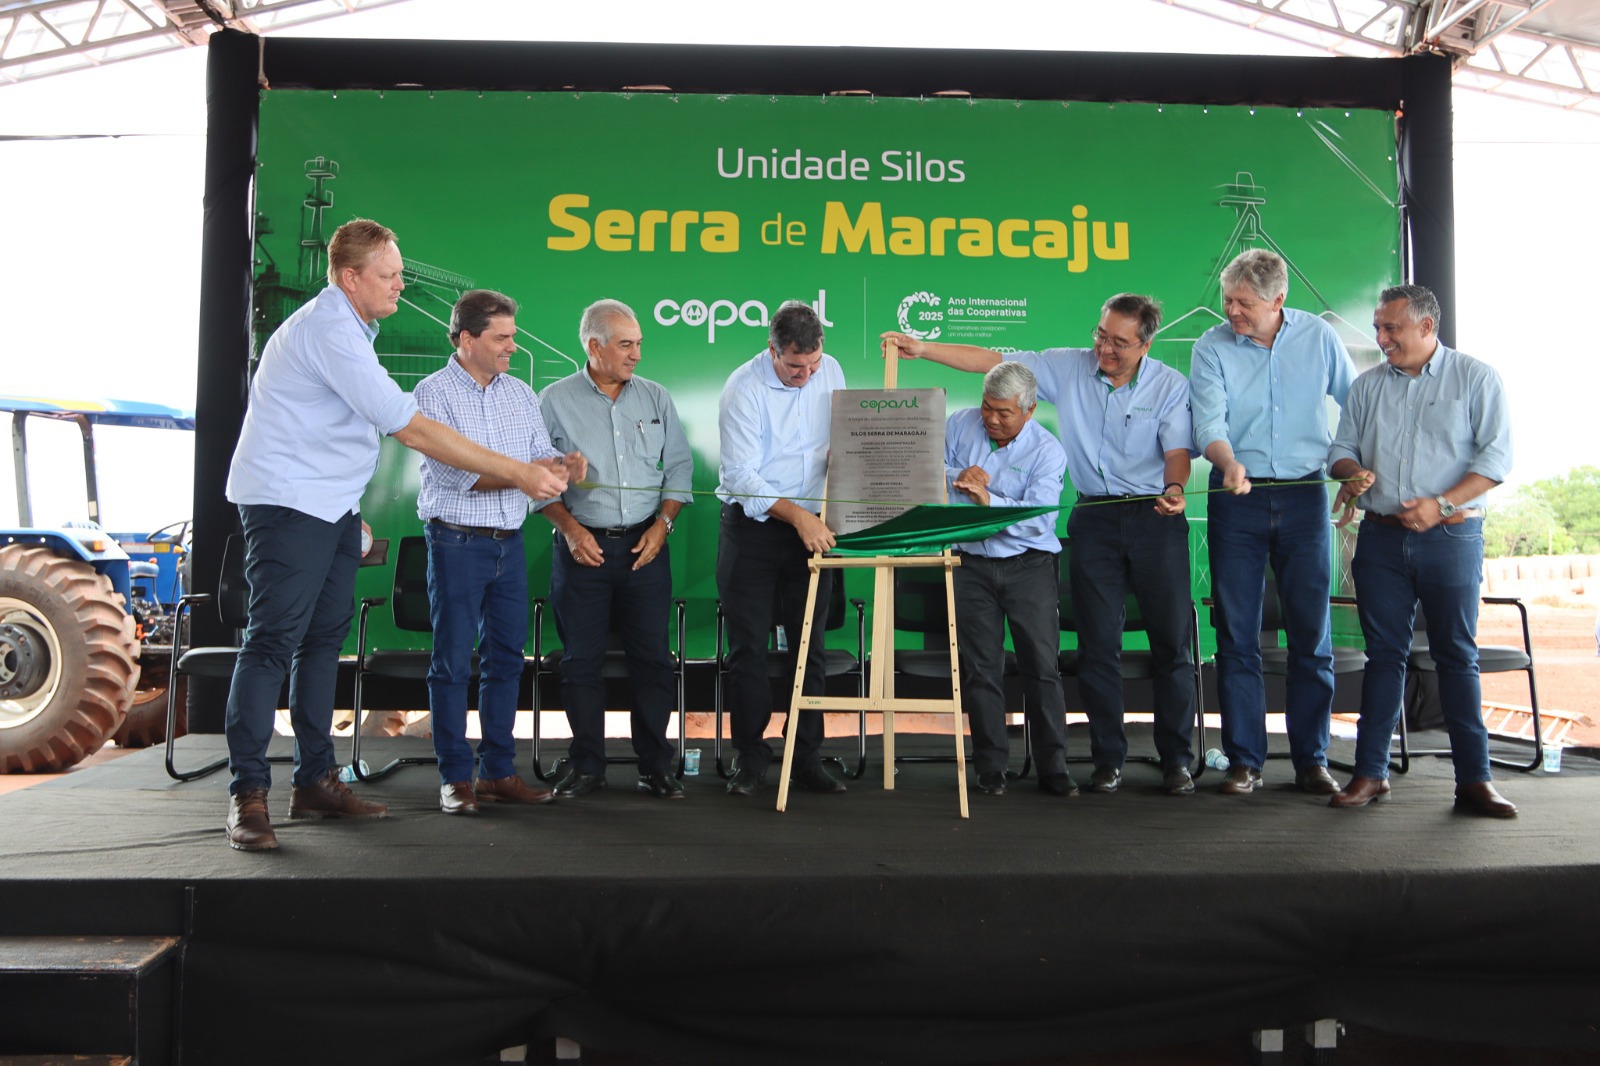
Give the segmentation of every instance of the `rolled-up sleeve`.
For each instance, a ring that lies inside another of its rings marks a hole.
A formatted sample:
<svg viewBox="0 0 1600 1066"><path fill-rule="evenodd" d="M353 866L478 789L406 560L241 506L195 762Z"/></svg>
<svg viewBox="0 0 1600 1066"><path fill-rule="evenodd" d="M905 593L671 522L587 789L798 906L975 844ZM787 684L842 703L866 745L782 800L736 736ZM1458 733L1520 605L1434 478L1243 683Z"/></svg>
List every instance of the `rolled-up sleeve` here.
<svg viewBox="0 0 1600 1066"><path fill-rule="evenodd" d="M1476 451L1468 470L1501 484L1510 474L1512 459L1512 441L1507 398L1498 372L1480 362L1475 368L1480 380L1474 383L1471 393L1472 400L1471 415Z"/></svg>
<svg viewBox="0 0 1600 1066"><path fill-rule="evenodd" d="M1190 384L1194 448L1201 454L1216 441L1227 441L1227 400L1219 358L1212 344L1203 337L1193 347Z"/></svg>
<svg viewBox="0 0 1600 1066"><path fill-rule="evenodd" d="M418 406L413 396L405 392L384 370L369 348L358 345L349 332L334 332L327 337L324 349L325 360L320 367L324 383L353 410L386 437L404 428L418 411Z"/></svg>
<svg viewBox="0 0 1600 1066"><path fill-rule="evenodd" d="M662 389L662 408L665 436L663 483L662 498L678 501L685 505L692 504L693 455L676 408L669 394Z"/></svg>

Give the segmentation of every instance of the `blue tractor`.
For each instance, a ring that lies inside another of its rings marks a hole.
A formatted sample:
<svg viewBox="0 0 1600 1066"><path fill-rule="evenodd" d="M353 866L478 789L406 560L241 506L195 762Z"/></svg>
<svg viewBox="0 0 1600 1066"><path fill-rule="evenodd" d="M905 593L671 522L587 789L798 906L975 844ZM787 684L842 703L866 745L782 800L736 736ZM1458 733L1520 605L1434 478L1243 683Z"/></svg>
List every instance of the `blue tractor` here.
<svg viewBox="0 0 1600 1066"><path fill-rule="evenodd" d="M101 527L93 427L106 425L194 431L193 413L159 405L127 401L69 401L0 395L0 413L11 414L18 520L16 528L0 528L0 772L53 772L68 768L112 739L135 747L163 740L175 604L182 592L185 524L146 535L108 533ZM82 436L89 520L52 527L34 525L28 466L27 422L39 418L76 423Z"/></svg>

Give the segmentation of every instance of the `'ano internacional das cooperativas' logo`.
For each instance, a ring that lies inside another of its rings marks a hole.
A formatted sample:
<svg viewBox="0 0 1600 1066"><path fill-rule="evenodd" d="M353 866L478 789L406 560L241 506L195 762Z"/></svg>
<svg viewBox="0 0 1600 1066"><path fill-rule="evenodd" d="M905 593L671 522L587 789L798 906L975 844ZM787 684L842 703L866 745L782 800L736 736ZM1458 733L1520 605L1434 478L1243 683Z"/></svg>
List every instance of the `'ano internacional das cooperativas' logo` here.
<svg viewBox="0 0 1600 1066"><path fill-rule="evenodd" d="M897 315L900 330L908 336L921 340L936 340L940 335L944 314L938 309L942 301L938 295L925 291L917 291L907 296L900 302Z"/></svg>

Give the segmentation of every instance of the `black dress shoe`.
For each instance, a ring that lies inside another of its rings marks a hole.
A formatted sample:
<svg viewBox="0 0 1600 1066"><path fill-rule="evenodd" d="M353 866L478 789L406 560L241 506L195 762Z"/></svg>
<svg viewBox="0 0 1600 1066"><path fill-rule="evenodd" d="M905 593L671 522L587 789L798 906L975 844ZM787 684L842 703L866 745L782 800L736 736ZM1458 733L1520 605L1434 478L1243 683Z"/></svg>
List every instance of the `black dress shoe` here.
<svg viewBox="0 0 1600 1066"><path fill-rule="evenodd" d="M979 791L991 795L1004 795L1007 789L1007 779L1004 771L979 773L977 785Z"/></svg>
<svg viewBox="0 0 1600 1066"><path fill-rule="evenodd" d="M562 798L576 798L607 788L607 781L604 774L590 774L573 769L569 769L556 783L554 791L556 796Z"/></svg>
<svg viewBox="0 0 1600 1066"><path fill-rule="evenodd" d="M654 773L638 777L637 787L639 791L648 793L656 798L668 800L683 799L685 795L683 786L668 773Z"/></svg>
<svg viewBox="0 0 1600 1066"><path fill-rule="evenodd" d="M1308 793L1316 795L1333 795L1339 791L1340 787L1325 766L1317 765L1297 771L1295 781L1297 787Z"/></svg>
<svg viewBox="0 0 1600 1066"><path fill-rule="evenodd" d="M1105 766L1097 766L1091 775L1088 787L1089 792L1110 794L1116 792L1120 786L1122 776L1122 772L1120 768Z"/></svg>
<svg viewBox="0 0 1600 1066"><path fill-rule="evenodd" d="M1487 817L1508 818L1517 816L1517 807L1498 793L1490 781L1456 785L1455 806L1458 811Z"/></svg>
<svg viewBox="0 0 1600 1066"><path fill-rule="evenodd" d="M1191 772L1187 767L1181 765L1167 769L1163 776L1162 791L1169 795L1189 795L1195 793L1195 786Z"/></svg>
<svg viewBox="0 0 1600 1066"><path fill-rule="evenodd" d="M742 766L736 766L733 777L729 779L725 789L729 795L752 796L764 786L764 774Z"/></svg>
<svg viewBox="0 0 1600 1066"><path fill-rule="evenodd" d="M1039 789L1048 794L1058 796L1076 796L1079 792L1079 787L1069 773L1063 771L1058 773L1042 774L1039 779Z"/></svg>
<svg viewBox="0 0 1600 1066"><path fill-rule="evenodd" d="M804 791L827 794L842 793L848 790L845 785L830 775L819 763L802 770L795 774L793 779Z"/></svg>

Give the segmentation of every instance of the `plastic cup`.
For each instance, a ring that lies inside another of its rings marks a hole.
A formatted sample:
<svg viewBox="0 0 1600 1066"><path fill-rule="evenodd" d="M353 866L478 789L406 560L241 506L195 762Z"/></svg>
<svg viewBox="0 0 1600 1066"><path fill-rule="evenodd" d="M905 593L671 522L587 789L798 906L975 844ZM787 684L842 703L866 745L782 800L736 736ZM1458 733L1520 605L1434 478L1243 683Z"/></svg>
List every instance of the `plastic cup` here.
<svg viewBox="0 0 1600 1066"><path fill-rule="evenodd" d="M1548 773L1557 773L1561 772L1562 746L1557 743L1546 743L1543 748L1543 770Z"/></svg>

